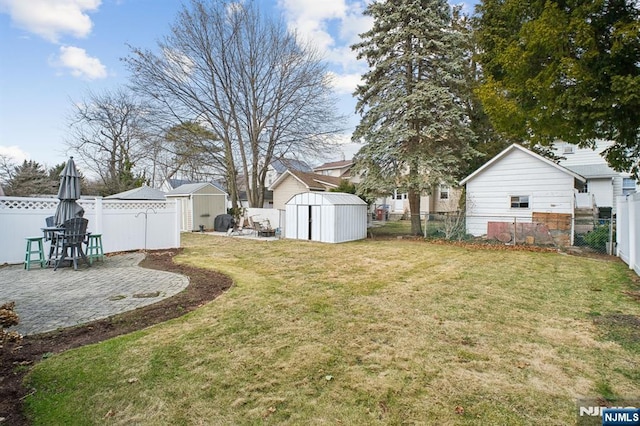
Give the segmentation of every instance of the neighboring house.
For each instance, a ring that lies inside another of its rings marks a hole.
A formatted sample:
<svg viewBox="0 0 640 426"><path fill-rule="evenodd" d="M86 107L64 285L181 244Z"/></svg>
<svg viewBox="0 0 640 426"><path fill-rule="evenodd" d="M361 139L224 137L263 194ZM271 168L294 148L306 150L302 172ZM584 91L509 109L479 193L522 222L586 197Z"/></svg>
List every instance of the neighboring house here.
<svg viewBox="0 0 640 426"><path fill-rule="evenodd" d="M295 170L307 173L313 172L311 168L306 162L300 160L288 158L281 158L272 161L268 166L265 178L265 188L269 188L282 174L288 170Z"/></svg>
<svg viewBox="0 0 640 426"><path fill-rule="evenodd" d="M214 220L216 216L227 212L227 193L220 188L210 183L193 183L182 185L166 193L167 200L175 199L181 204L181 231L195 231L199 230L201 226L207 229L212 229L214 224Z"/></svg>
<svg viewBox="0 0 640 426"><path fill-rule="evenodd" d="M274 203L273 192L268 188L287 170L295 170L305 172L311 172L311 169L309 165L303 161L290 158L281 158L272 161L267 168L264 185L265 189L262 208L274 208ZM239 206L245 208L249 208L249 203L247 191L247 183L243 175L238 177L237 183L238 187Z"/></svg>
<svg viewBox="0 0 640 426"><path fill-rule="evenodd" d="M325 192L332 188L338 187L342 179L338 177L322 175L321 174L301 172L294 170L286 170L269 188L273 193L273 208L280 210L284 210L286 204L291 198L300 193L307 192Z"/></svg>
<svg viewBox="0 0 640 426"><path fill-rule="evenodd" d="M428 213L433 214L445 214L460 211L460 201L464 190L460 187L456 187L445 184L440 184L433 189L431 195L422 199L427 198L427 204L423 204L423 206L428 205Z"/></svg>
<svg viewBox="0 0 640 426"><path fill-rule="evenodd" d="M462 188L454 187L444 184L433 186L431 195L423 195L420 200L421 210L421 214L427 214L436 215L452 213L459 211L459 203L462 193ZM387 197L376 200L376 204L386 205L391 215L401 215L406 216L410 214L410 209L408 197L408 193L395 190L393 194Z"/></svg>
<svg viewBox="0 0 640 426"><path fill-rule="evenodd" d="M461 181L460 185L466 185L466 220L467 232L476 236L487 235L488 238L495 238L508 243L514 233L530 243L548 243L551 234L558 245L573 244L573 221L575 210L575 194L582 189L587 181L584 177L517 144L513 144L504 150L473 173Z"/></svg>
<svg viewBox="0 0 640 426"><path fill-rule="evenodd" d="M164 192L157 189L152 188L144 184L143 186L119 193L104 197L106 199L131 200L160 200L164 201L166 197Z"/></svg>
<svg viewBox="0 0 640 426"><path fill-rule="evenodd" d="M160 188L163 192L168 192L185 184L198 183L196 182L184 179L177 179L171 178L169 179L165 179L162 184Z"/></svg>
<svg viewBox="0 0 640 426"><path fill-rule="evenodd" d="M609 218L616 212L616 197L636 192L637 184L635 180L631 178L630 174L617 172L610 168L601 153L614 143L609 141L597 141L595 149L580 148L572 144L561 142L555 143L553 147L555 155L562 157L559 164L586 178L586 184L577 196L576 200L578 208L594 208L596 215L602 218Z"/></svg>
<svg viewBox="0 0 640 426"><path fill-rule="evenodd" d="M421 197L421 205L422 213L439 214L444 214L457 211L459 210L459 202L462 192L462 188L457 188L442 184L435 187L432 192L432 196L429 195ZM323 175L337 177L347 180L356 185L361 181L360 176L352 172L354 163L352 159L327 163L314 168L314 172ZM380 207L386 210L393 216L404 216L410 213L408 194L397 190L393 193L386 197L382 197L377 199L372 207L375 210Z"/></svg>
<svg viewBox="0 0 640 426"><path fill-rule="evenodd" d="M264 195L262 208L273 208L273 192L269 190L265 190ZM241 190L238 195L239 199L239 206L243 208L250 208L249 203L247 191Z"/></svg>
<svg viewBox="0 0 640 426"><path fill-rule="evenodd" d="M354 163L353 160L341 160L343 161L338 161L326 163L323 164L314 168L312 172L323 175L341 178L349 181L354 184L360 183L360 179L357 175L350 173Z"/></svg>

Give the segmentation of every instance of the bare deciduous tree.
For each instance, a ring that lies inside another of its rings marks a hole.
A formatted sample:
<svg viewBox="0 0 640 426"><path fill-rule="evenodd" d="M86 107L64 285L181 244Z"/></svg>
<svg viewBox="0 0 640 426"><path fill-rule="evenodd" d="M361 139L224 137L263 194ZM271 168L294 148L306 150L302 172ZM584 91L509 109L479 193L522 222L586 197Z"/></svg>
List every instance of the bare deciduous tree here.
<svg viewBox="0 0 640 426"><path fill-rule="evenodd" d="M67 143L68 148L79 155L82 163L97 175L103 183L105 195L120 192L142 184L140 172L136 177L135 165L140 165L148 157L147 146L150 135L147 123L149 110L130 93L120 89L99 94L90 92L86 99L73 105L73 111L70 118L70 134Z"/></svg>
<svg viewBox="0 0 640 426"><path fill-rule="evenodd" d="M341 123L328 81L326 69L315 50L300 44L296 36L288 31L284 22L263 15L254 2L241 3L222 0L193 0L188 7L183 8L170 34L158 43L159 53L134 48L126 61L133 75L133 89L147 97L180 122L195 122L212 132L221 143L223 162L233 206L237 206L238 174L245 175L250 206L262 206L266 173L270 160L287 155L318 153L326 148L328 137L337 132Z"/></svg>
<svg viewBox="0 0 640 426"><path fill-rule="evenodd" d="M13 179L17 165L12 157L7 156L9 155L0 154L0 185L5 186Z"/></svg>

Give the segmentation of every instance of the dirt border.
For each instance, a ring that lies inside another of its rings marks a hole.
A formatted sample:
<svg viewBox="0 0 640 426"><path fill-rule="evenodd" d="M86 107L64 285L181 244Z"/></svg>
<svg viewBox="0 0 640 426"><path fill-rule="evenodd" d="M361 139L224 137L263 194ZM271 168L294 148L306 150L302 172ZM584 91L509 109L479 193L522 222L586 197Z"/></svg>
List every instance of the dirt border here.
<svg viewBox="0 0 640 426"><path fill-rule="evenodd" d="M19 345L8 344L0 348L0 423L19 426L29 424L23 410L23 399L33 391L24 387L23 380L33 365L52 353L58 353L85 345L95 343L138 330L181 316L197 308L214 299L232 286L232 279L217 272L174 263L173 259L182 249L148 251L146 257L138 266L178 273L189 277L189 284L183 291L159 302L104 319L77 326L41 334L26 336Z"/></svg>

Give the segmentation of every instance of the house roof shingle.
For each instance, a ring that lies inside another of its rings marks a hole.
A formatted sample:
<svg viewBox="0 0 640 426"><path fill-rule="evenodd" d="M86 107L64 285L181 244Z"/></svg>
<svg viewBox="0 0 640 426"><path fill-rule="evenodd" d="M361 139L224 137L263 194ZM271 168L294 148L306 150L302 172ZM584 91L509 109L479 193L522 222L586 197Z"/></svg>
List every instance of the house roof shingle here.
<svg viewBox="0 0 640 426"><path fill-rule="evenodd" d="M277 187L280 183L286 179L286 176L292 176L304 185L310 190L324 191L329 187L338 187L342 179L343 178L322 175L314 173L310 173L293 170L287 170L273 183L269 189L272 190Z"/></svg>
<svg viewBox="0 0 640 426"><path fill-rule="evenodd" d="M353 160L341 160L343 161L338 161L325 163L319 166L314 168L313 170L317 172L317 171L328 170L345 168L350 166L353 165Z"/></svg>
<svg viewBox="0 0 640 426"><path fill-rule="evenodd" d="M587 178L607 178L612 177L620 175L605 164L592 164L590 165L570 165L564 166L568 169L578 174Z"/></svg>
<svg viewBox="0 0 640 426"><path fill-rule="evenodd" d="M282 158L271 161L271 165L275 170L278 174L284 173L287 169L292 170L298 170L304 172L311 172L312 170L310 166L305 162L300 160L288 158Z"/></svg>

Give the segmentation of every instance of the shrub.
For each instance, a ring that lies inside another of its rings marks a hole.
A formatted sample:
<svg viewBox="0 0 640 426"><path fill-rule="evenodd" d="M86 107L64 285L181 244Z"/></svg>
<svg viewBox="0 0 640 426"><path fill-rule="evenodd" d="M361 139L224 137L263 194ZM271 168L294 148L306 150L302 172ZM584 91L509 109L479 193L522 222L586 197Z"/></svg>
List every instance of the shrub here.
<svg viewBox="0 0 640 426"><path fill-rule="evenodd" d="M583 238L585 243L590 247L596 250L604 251L606 247L606 244L609 240L609 225L600 225L593 230L587 233Z"/></svg>

